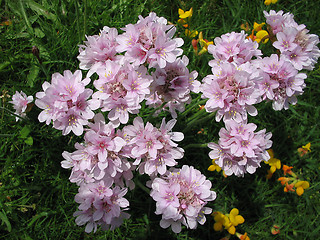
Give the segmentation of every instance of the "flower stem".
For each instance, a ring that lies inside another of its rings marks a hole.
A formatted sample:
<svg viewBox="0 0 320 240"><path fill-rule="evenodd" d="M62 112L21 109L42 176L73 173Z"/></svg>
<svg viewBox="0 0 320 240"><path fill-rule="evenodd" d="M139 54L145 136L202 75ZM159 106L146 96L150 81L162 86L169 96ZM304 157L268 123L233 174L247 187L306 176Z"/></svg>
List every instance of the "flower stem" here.
<svg viewBox="0 0 320 240"><path fill-rule="evenodd" d="M188 131L193 127L196 125L197 125L203 122L208 120L213 117L214 117L215 113L214 111L213 113L212 113L201 119L197 118L195 118L187 124L186 128L183 130L183 134L184 133Z"/></svg>
<svg viewBox="0 0 320 240"><path fill-rule="evenodd" d="M207 143L203 143L205 144L189 144L186 146L182 148L185 150L189 148L206 148L207 147Z"/></svg>
<svg viewBox="0 0 320 240"><path fill-rule="evenodd" d="M145 192L149 195L150 193L150 189L149 189L146 187L137 179L135 182L137 186L138 186Z"/></svg>

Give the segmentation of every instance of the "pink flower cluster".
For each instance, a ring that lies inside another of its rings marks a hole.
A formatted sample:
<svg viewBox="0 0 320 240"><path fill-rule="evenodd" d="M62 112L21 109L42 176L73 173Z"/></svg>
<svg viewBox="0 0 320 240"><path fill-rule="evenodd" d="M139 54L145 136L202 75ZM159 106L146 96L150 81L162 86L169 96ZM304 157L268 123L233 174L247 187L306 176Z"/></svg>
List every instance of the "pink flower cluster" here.
<svg viewBox="0 0 320 240"><path fill-rule="evenodd" d="M156 201L156 214L162 214L162 219L159 224L163 228L167 228L170 226L175 233L179 233L181 230L181 223L191 229L195 229L198 223L203 224L206 222L205 214L211 214L212 209L204 206L210 201L213 201L216 197L216 193L210 190L211 186L211 183L199 170L195 169L191 166L184 165L181 169L171 169L166 175L159 178L155 178L152 183L151 197Z"/></svg>
<svg viewBox="0 0 320 240"><path fill-rule="evenodd" d="M283 14L283 11L276 12L272 9L269 13L265 11L264 12L266 19L267 24L269 24L274 35L276 35L277 40L273 44L274 47L280 51L282 56L288 61L292 63L294 67L298 70L306 69L311 71L320 56L320 51L317 45L319 42L319 38L317 35L308 33L309 31L304 24L299 25L294 21L294 17L292 13L287 13Z"/></svg>
<svg viewBox="0 0 320 240"><path fill-rule="evenodd" d="M262 55L262 51L258 49L258 43L246 38L247 34L243 31L239 33L232 32L223 35L214 39L214 44L210 44L208 47L208 52L212 54L214 58L214 60L209 61L209 65L214 69L222 63L227 62L233 62L239 65L248 62L254 58L254 57L258 57Z"/></svg>
<svg viewBox="0 0 320 240"><path fill-rule="evenodd" d="M168 25L166 19L162 17L157 17L155 13L151 13L145 18L139 16L139 21L135 24L129 24L123 29L125 32L117 37L116 41L120 44L116 48L118 52L125 52L125 57L136 65L144 64L145 62L149 64L149 67L156 67L157 65L161 68L165 67L167 63L173 63L177 56L181 55L184 51L178 47L183 46L183 40L180 38L172 38L176 30L173 25Z"/></svg>
<svg viewBox="0 0 320 240"><path fill-rule="evenodd" d="M273 101L273 106L272 104L274 110L289 109L289 103L296 104L297 100L296 96L302 94L305 86L304 80L308 76L304 73L298 73L298 70L290 63L292 62L287 61L284 55L280 55L280 59L277 54L273 54L269 57L265 57L255 62L258 70L260 70L260 74L263 78L258 84L260 91L261 96L263 100L269 100Z"/></svg>
<svg viewBox="0 0 320 240"><path fill-rule="evenodd" d="M100 224L103 230L113 230L121 225L124 219L127 219L131 216L127 213L123 212L129 205L129 201L123 197L127 193L127 189L116 186L113 188L111 188L111 182L105 182L101 180L100 182L90 183L86 184L82 184L79 189L79 193L75 197L75 201L80 204L79 207L79 211L74 212L74 216L77 217L75 221L79 226L86 224L85 231L88 233L93 231L96 232L98 224L99 226Z"/></svg>
<svg viewBox="0 0 320 240"><path fill-rule="evenodd" d="M152 80L151 76L148 74L147 70L144 66L136 67L128 63L120 64L114 61L108 60L103 65L102 63L96 71L99 76L99 79L94 81L94 85L97 90L99 90L92 95L93 100L100 102L101 112L109 111L108 117L110 121L112 121L115 126L119 126L120 123L125 124L129 121L129 113L137 114L141 108L140 103L144 100L146 95L150 93L149 87Z"/></svg>
<svg viewBox="0 0 320 240"><path fill-rule="evenodd" d="M244 63L242 68L238 68L234 63L225 62L220 64L220 71L214 75L209 75L204 78L202 86L201 85L202 98L209 98L205 105L206 112L216 112L216 120L220 121L222 117L224 121L231 119L240 122L247 119L247 113L253 116L257 116L257 109L252 105L260 101L260 93L256 83L261 80L261 76L249 68L246 68Z"/></svg>
<svg viewBox="0 0 320 240"><path fill-rule="evenodd" d="M26 115L25 110L26 112L27 106L27 105L33 101L33 96L28 96L22 91L20 91L20 94L17 90L16 92L12 97L12 101L9 101L9 103L13 104L13 108L15 109L15 114L21 117L25 117ZM16 117L16 121L20 120L20 118L18 117Z"/></svg>
<svg viewBox="0 0 320 240"><path fill-rule="evenodd" d="M149 122L144 126L142 118L138 117L133 120L133 125L125 126L123 130L124 134L127 138L128 143L127 147L131 149L130 157L137 160L133 163L138 166L140 174L146 173L151 176L158 174L162 175L166 173L168 165L170 167L177 165L176 159L182 159L185 150L177 146L179 145L172 141L181 141L184 137L183 133L179 132L173 132L171 131L177 121L173 119L166 123L164 118L159 129L155 127Z"/></svg>
<svg viewBox="0 0 320 240"><path fill-rule="evenodd" d="M129 202L120 199L118 204L117 199L112 192L117 191L117 196L124 196L128 186L132 190L135 186L132 180L133 176L133 171L137 168L141 174L145 173L154 177L158 174L163 175L167 170L167 166L171 167L177 164L176 159L182 159L184 151L173 141L181 141L183 138L183 133L171 131L177 120L173 119L166 123L164 118L159 129L148 122L145 126L141 117L134 118L133 125L127 125L121 130L115 131L114 125L110 122L106 124L102 113L97 113L94 118L94 122L89 123L84 135L84 143L75 143L76 151L71 153L64 151L62 155L65 160L61 162L62 168L72 168L70 177L70 181L76 183L80 186L79 191L76 197L76 202L80 203L79 210L81 211L75 213L78 217L76 221L78 225L83 225L87 223L86 231L96 230L97 225L101 225L113 229L118 226L123 217L129 216L123 212L120 213L120 207L125 209L129 206ZM133 162L129 161L129 157L136 160ZM110 201L116 205L110 206ZM115 208L115 212L109 210Z"/></svg>
<svg viewBox="0 0 320 240"><path fill-rule="evenodd" d="M251 174L255 172L256 168L260 167L260 161L267 161L271 158L266 150L271 147L272 143L270 139L272 135L271 133L266 133L265 129L255 132L257 126L252 123L247 124L245 121L239 123L232 120L225 121L226 128L221 128L219 132L220 138L218 144L212 142L208 144L209 148L213 149L209 154L210 158L215 160L215 163L224 170L225 174L229 176L233 174L237 176L242 176L247 172Z"/></svg>
<svg viewBox="0 0 320 240"><path fill-rule="evenodd" d="M45 81L42 86L44 92L38 92L36 95L37 98L35 102L36 106L44 110L39 114L38 118L40 122L45 122L48 126L53 120L53 127L62 131L63 135L67 135L72 131L75 135L80 136L83 132L83 126L88 124L88 119L92 119L94 116L93 110L97 109L100 105L87 99L94 93L91 89L86 89L85 87L90 81L89 77L82 80L82 74L80 70L75 71L74 75L70 70L66 70L63 75L56 73L52 75L51 83Z"/></svg>
<svg viewBox="0 0 320 240"><path fill-rule="evenodd" d="M151 92L147 99L146 104L155 107L153 108L159 107L164 103L166 104L159 111L167 108L171 114L173 118L176 118L177 116L176 110L183 112L185 108L185 104L191 101L190 91L198 93L199 91L200 82L195 80L198 74L195 70L190 73L187 67L189 60L185 55L181 58L177 58L173 63L167 63L164 68L156 68L156 71L152 74L153 78L153 81L150 88Z"/></svg>

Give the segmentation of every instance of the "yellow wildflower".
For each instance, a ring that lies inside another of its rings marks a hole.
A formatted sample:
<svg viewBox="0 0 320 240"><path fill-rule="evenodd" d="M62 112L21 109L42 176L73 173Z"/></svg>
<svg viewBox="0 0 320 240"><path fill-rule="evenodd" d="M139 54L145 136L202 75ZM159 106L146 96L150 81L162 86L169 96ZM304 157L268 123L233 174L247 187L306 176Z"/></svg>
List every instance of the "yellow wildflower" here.
<svg viewBox="0 0 320 240"><path fill-rule="evenodd" d="M254 22L253 30L257 32L261 30L262 30L262 27L266 24L264 22L260 23L260 24L256 22Z"/></svg>
<svg viewBox="0 0 320 240"><path fill-rule="evenodd" d="M264 3L266 5L268 5L277 3L278 0L265 0Z"/></svg>
<svg viewBox="0 0 320 240"><path fill-rule="evenodd" d="M272 174L277 170L275 169L280 169L281 167L281 161L279 159L275 158L274 159L274 154L272 149L268 149L270 150L267 150L270 156L270 159L267 161L263 161L270 166L270 171Z"/></svg>
<svg viewBox="0 0 320 240"><path fill-rule="evenodd" d="M310 186L308 181L298 181L295 185L297 195L301 196L304 192L304 189L310 188L308 187Z"/></svg>
<svg viewBox="0 0 320 240"><path fill-rule="evenodd" d="M262 44L263 42L264 44L268 42L269 38L269 34L268 32L264 30L261 30L256 33L256 38L253 40L259 43L263 40Z"/></svg>
<svg viewBox="0 0 320 240"><path fill-rule="evenodd" d="M178 12L179 14L179 18L184 19L185 19L192 16L193 12L193 7L192 9L191 7L189 11L185 11L179 8Z"/></svg>
<svg viewBox="0 0 320 240"><path fill-rule="evenodd" d="M225 215L220 212L215 212L212 214L214 217L215 222L213 227L215 231L222 231L223 226L225 221Z"/></svg>
<svg viewBox="0 0 320 240"><path fill-rule="evenodd" d="M202 55L204 53L208 51L208 46L211 44L213 44L213 41L209 41L211 42L207 41L209 40L203 39L203 34L201 31L199 34L199 39L200 45L202 49L200 51L198 55Z"/></svg>
<svg viewBox="0 0 320 240"><path fill-rule="evenodd" d="M198 35L198 31L197 30L193 30L185 29L185 35L188 37L193 38L197 36Z"/></svg>
<svg viewBox="0 0 320 240"><path fill-rule="evenodd" d="M299 152L301 157L308 153L309 152L311 152L310 146L311 148L311 144L310 142L300 148L298 148L298 152Z"/></svg>
<svg viewBox="0 0 320 240"><path fill-rule="evenodd" d="M215 171L220 172L221 171L221 167L219 166L215 163L215 159L212 160L212 166L211 164L208 168L209 171Z"/></svg>

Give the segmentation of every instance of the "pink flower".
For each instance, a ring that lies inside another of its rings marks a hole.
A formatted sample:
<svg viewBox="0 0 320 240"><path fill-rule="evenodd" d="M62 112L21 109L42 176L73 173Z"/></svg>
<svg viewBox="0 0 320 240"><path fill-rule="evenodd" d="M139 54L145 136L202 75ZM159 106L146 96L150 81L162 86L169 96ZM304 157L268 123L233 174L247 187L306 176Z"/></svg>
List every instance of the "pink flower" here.
<svg viewBox="0 0 320 240"><path fill-rule="evenodd" d="M117 29L111 28L105 26L99 35L86 36L87 40L84 45L79 45L79 51L80 53L77 58L79 59L80 63L80 69L86 70L90 70L88 74L90 76L96 71L97 67L104 63L105 61L109 60L119 60L120 56L115 54L117 54L116 48L118 45L116 38L118 35Z"/></svg>
<svg viewBox="0 0 320 240"><path fill-rule="evenodd" d="M26 115L26 113L25 112L27 108L27 105L33 101L33 96L27 96L24 92L20 91L20 94L17 90L16 92L12 97L12 101L9 101L9 103L12 103L15 110L15 114L20 115L18 116L25 117ZM16 121L20 120L20 118L18 117L16 117Z"/></svg>
<svg viewBox="0 0 320 240"><path fill-rule="evenodd" d="M177 116L176 109L180 112L184 111L184 107L185 103L189 103L191 100L190 91L199 92L200 81L195 80L198 74L194 71L190 73L187 67L189 60L185 55L181 59L177 58L173 63L167 63L164 68L157 67L153 75L154 80L150 87L151 91L150 95L147 99L147 105L150 105L154 107L160 107L161 103L166 103L163 107L163 109L169 108L169 112L171 113L172 117L176 118Z"/></svg>
<svg viewBox="0 0 320 240"><path fill-rule="evenodd" d="M211 186L211 182L205 178L205 176L191 166L184 165L181 169L173 169L161 178L155 178L152 183L150 195L156 202L156 214L162 214L162 219L159 224L163 228L167 228L170 226L175 233L179 233L181 230L181 223L188 227L188 228L195 229L198 223L204 224L205 220L204 214L210 214L212 210L210 208L204 207L209 201L213 201L216 197L216 193L210 190Z"/></svg>
<svg viewBox="0 0 320 240"><path fill-rule="evenodd" d="M98 225L103 225L103 228L113 229L119 226L119 222L124 218L128 218L128 215L121 211L127 210L129 204L128 200L123 197L127 192L126 188L121 189L117 186L113 188L110 188L111 184L106 185L102 180L98 183L82 184L79 189L79 193L75 197L75 201L80 204L79 207L79 211L75 212L73 216L77 216L76 221L77 225L83 225L87 223L85 231L87 232L96 231Z"/></svg>
<svg viewBox="0 0 320 240"><path fill-rule="evenodd" d="M214 44L208 45L208 52L213 55L214 59L209 62L209 65L213 68L220 65L220 63L227 62L233 62L239 65L252 60L253 57L258 57L262 54L258 47L258 42L252 42L251 39L246 39L246 35L244 31L241 31L241 33L236 33L234 32L228 33L214 39Z"/></svg>
<svg viewBox="0 0 320 240"><path fill-rule="evenodd" d="M209 142L208 147L213 150L209 152L209 156L211 159L215 159L216 164L223 169L227 176L234 174L237 176L243 176L247 172L251 174L255 172L256 168L260 166L260 161L268 161L270 157L267 151L267 149L271 147L272 143L271 139L271 133L265 133L265 129L258 132L254 132L257 126L251 123L248 124L244 121L239 123L232 120L225 121L226 128L221 128L219 134L220 138L218 144Z"/></svg>
<svg viewBox="0 0 320 240"><path fill-rule="evenodd" d="M257 110L252 105L260 101L260 94L257 90L257 84L262 77L260 75L245 69L239 71L235 64L229 63L222 63L220 66L221 72L217 75L209 75L204 78L202 86L200 88L202 93L202 98L209 98L205 105L207 112L213 112L217 111L215 120L220 121L222 117L224 121L231 119L240 122L247 119L247 113L253 116L257 115ZM242 64L239 68L241 69Z"/></svg>
<svg viewBox="0 0 320 240"><path fill-rule="evenodd" d="M38 92L36 95L37 98L35 103L39 108L44 109L39 115L38 118L41 123L45 121L48 126L53 120L53 127L62 131L64 136L72 132L78 136L83 133L83 126L88 124L88 119L92 119L95 113L91 112L99 107L99 103L87 99L92 95L92 89L85 89L85 86L89 84L90 80L89 78L82 79L82 74L80 70L76 70L74 74L68 70L66 70L63 75L57 73L53 74L51 83L45 82L42 86L44 92Z"/></svg>

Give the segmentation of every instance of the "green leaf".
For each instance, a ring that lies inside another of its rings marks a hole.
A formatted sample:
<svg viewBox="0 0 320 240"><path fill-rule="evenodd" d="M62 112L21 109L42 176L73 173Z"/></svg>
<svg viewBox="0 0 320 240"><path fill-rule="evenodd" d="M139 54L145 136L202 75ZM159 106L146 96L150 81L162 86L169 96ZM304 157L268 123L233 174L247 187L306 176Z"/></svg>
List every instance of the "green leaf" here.
<svg viewBox="0 0 320 240"><path fill-rule="evenodd" d="M11 228L11 224L8 219L3 209L1 213L0 211L0 218L2 221L2 223L5 223L7 227L8 232L11 232L12 226Z"/></svg>
<svg viewBox="0 0 320 240"><path fill-rule="evenodd" d="M24 142L28 145L32 146L33 144L33 139L30 135L27 139L26 138Z"/></svg>
<svg viewBox="0 0 320 240"><path fill-rule="evenodd" d="M39 29L41 28L36 28L34 29L35 33L35 36L39 38L42 38L46 35Z"/></svg>
<svg viewBox="0 0 320 240"><path fill-rule="evenodd" d="M42 15L54 21L56 21L57 20L57 16L51 13L45 8L39 4L31 0L27 0L27 3L31 9L38 13L40 15Z"/></svg>
<svg viewBox="0 0 320 240"><path fill-rule="evenodd" d="M40 68L39 70L39 67L36 65L32 65L28 75L27 78L27 84L31 87L33 87L36 80L38 76Z"/></svg>
<svg viewBox="0 0 320 240"><path fill-rule="evenodd" d="M20 138L24 138L23 139L27 138L29 134L31 131L29 127L27 126L25 126L21 129L20 134Z"/></svg>

